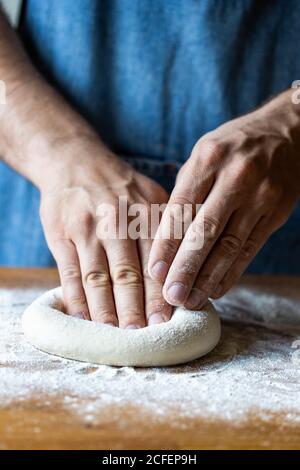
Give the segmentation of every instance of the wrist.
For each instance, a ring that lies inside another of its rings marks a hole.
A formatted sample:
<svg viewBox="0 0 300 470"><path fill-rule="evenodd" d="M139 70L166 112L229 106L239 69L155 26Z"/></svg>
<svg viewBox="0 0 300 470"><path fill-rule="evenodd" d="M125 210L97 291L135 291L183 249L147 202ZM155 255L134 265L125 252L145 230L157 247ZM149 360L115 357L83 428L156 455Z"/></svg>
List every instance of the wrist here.
<svg viewBox="0 0 300 470"><path fill-rule="evenodd" d="M272 122L275 133L282 136L291 151L299 153L300 151L300 104L296 104L293 99L294 90L288 89L280 94L265 105L261 110L264 113L263 118L268 126L268 122Z"/></svg>
<svg viewBox="0 0 300 470"><path fill-rule="evenodd" d="M26 159L28 163L27 172L27 176L37 188L41 191L45 189L54 187L59 174L62 180L63 178L67 182L72 177L71 170L78 168L83 166L83 162L91 158L94 153L96 148L98 148L98 154L104 153L105 148L101 141L92 130L74 127L73 131L64 129L59 133L48 130L41 130L29 139L26 150Z"/></svg>
<svg viewBox="0 0 300 470"><path fill-rule="evenodd" d="M37 156L31 161L35 169L30 173L35 175L33 181L42 194L49 193L64 189L75 187L89 187L91 191L94 187L98 192L101 187L104 190L123 187L128 185L132 180L134 170L107 147L103 143L99 137L94 133L89 133L82 130L73 135L61 137L50 143L48 139L46 142L44 136L36 140L32 143L33 153ZM43 160L39 158L41 151L43 154Z"/></svg>

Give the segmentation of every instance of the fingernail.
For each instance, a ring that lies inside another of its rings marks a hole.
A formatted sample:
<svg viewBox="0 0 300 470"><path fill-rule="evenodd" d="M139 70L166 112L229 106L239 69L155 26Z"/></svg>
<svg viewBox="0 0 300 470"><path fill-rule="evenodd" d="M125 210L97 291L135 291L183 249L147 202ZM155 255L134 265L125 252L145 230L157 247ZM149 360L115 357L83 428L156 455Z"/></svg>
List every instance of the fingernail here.
<svg viewBox="0 0 300 470"><path fill-rule="evenodd" d="M207 295L203 292L200 290L196 288L193 288L188 298L186 303L188 307L192 309L197 307L201 307L207 298Z"/></svg>
<svg viewBox="0 0 300 470"><path fill-rule="evenodd" d="M166 262L162 261L159 261L155 263L149 271L150 271L150 275L157 279L161 279L166 277L168 270L168 266Z"/></svg>
<svg viewBox="0 0 300 470"><path fill-rule="evenodd" d="M186 287L181 283L174 283L168 288L167 293L169 298L171 302L173 302L181 304L184 302L186 293Z"/></svg>
<svg viewBox="0 0 300 470"><path fill-rule="evenodd" d="M148 325L150 325L159 324L164 322L164 320L163 316L159 313L154 313L149 317L148 321Z"/></svg>
<svg viewBox="0 0 300 470"><path fill-rule="evenodd" d="M125 327L127 328L124 329L133 329L131 330L136 329L140 329L140 326L135 325L131 324Z"/></svg>
<svg viewBox="0 0 300 470"><path fill-rule="evenodd" d="M77 312L71 315L73 316L80 319L84 319L84 316L82 312Z"/></svg>

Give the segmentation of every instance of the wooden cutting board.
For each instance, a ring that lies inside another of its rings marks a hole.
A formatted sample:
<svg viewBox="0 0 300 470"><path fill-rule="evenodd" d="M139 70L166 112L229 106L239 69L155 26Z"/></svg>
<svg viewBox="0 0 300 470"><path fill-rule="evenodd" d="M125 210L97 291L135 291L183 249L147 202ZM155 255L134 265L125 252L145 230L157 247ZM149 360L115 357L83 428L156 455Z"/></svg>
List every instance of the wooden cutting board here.
<svg viewBox="0 0 300 470"><path fill-rule="evenodd" d="M87 390L84 396L75 389L67 395L60 385L65 386L62 379L56 384L56 374L65 374L67 382L69 373L74 373L73 361L61 362L59 358L50 357L23 344L19 318L26 305L40 292L58 285L58 276L56 270L12 269L0 269L0 278L0 345L5 343L6 350L0 349L0 372L2 379L0 383L0 449L279 449L300 449L300 410L281 408L280 398L289 397L291 403L297 400L300 384L290 378L284 385L284 391L275 383L275 409L270 411L266 396L257 398L258 406L263 397L266 410L252 408L240 418L233 411L227 395L224 407L231 406L229 416L222 412L219 417L216 413L201 415L201 410L188 409L188 400L182 413L182 402L169 406L165 401L157 402L157 410L148 406L147 401L152 399L144 390L140 400L118 401L114 395L114 390L119 390L119 381L124 379L120 371L114 369L112 397L104 397L102 406L91 407L95 403L94 390ZM270 345L270 364L276 375L276 355L280 356L280 346L286 341L290 343L294 336L277 327L269 332L255 321L247 328L235 312L236 318L227 319L226 310L238 311L238 307L230 298L224 306L225 316L224 320L225 328L221 345L208 360L200 360L193 365L166 371L170 380L170 400L172 396L172 378L186 380L186 374L190 374L191 385L195 387L195 380L202 380L199 370L206 374L214 368L213 374L223 380L233 359L224 353L233 336L238 352L234 354L242 356L247 381L256 375L248 365L254 341L262 355L265 345ZM240 283L240 289L251 288L255 285L269 292L274 284L287 286L295 292L300 292L300 278L247 277ZM95 366L78 363L76 371L82 373L82 384L100 370ZM40 374L49 375L49 389L40 387L36 377ZM107 393L110 368L105 368L106 377L100 376ZM141 371L142 382L151 378L147 371ZM211 401L223 399L211 389ZM12 333L3 333L7 321ZM9 334L11 334L11 349L16 342L16 350L10 349ZM290 377L297 378L297 369ZM85 405L79 414L81 403ZM124 374L132 373L126 368ZM236 399L233 392L232 403Z"/></svg>

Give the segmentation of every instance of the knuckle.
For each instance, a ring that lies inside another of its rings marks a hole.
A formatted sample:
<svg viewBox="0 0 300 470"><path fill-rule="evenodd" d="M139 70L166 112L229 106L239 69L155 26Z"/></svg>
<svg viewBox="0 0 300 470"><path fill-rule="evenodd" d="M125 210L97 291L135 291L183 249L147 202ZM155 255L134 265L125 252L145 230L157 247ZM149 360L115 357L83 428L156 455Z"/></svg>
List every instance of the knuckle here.
<svg viewBox="0 0 300 470"><path fill-rule="evenodd" d="M243 160L243 164L241 165L240 170L242 174L246 174L259 175L261 169L258 163L258 162L257 158L255 158L251 157L253 158L248 158Z"/></svg>
<svg viewBox="0 0 300 470"><path fill-rule="evenodd" d="M205 241L211 241L215 239L218 235L220 230L220 222L217 220L211 217L204 217L203 223L204 237Z"/></svg>
<svg viewBox="0 0 300 470"><path fill-rule="evenodd" d="M230 172L238 188L243 190L245 182L253 184L258 181L261 181L263 174L261 166L256 158L245 158L239 157L238 162L234 162L234 165L231 165Z"/></svg>
<svg viewBox="0 0 300 470"><path fill-rule="evenodd" d="M244 175L252 182L258 181L259 182L263 182L267 178L269 173L268 171L268 167L266 163L265 159L261 158L261 154L257 153L251 153L249 156L243 159L243 163Z"/></svg>
<svg viewBox="0 0 300 470"><path fill-rule="evenodd" d="M235 255L239 252L241 248L242 242L237 236L233 235L227 235L223 236L220 242L222 248L225 252L227 254L230 256L234 256Z"/></svg>
<svg viewBox="0 0 300 470"><path fill-rule="evenodd" d="M69 301L67 302L69 307L75 307L79 308L81 307L85 307L86 301L84 296L82 295L77 295L79 296L74 296L67 300Z"/></svg>
<svg viewBox="0 0 300 470"><path fill-rule="evenodd" d="M245 178L249 176L249 171L247 163L244 161L243 161L231 166L230 171L230 172L235 183L239 184L240 183L244 183L245 179Z"/></svg>
<svg viewBox="0 0 300 470"><path fill-rule="evenodd" d="M143 281L142 276L140 272L137 268L131 266L123 265L119 265L121 266L116 266L112 276L114 284L118 285L127 286L139 286L143 284Z"/></svg>
<svg viewBox="0 0 300 470"><path fill-rule="evenodd" d="M192 194L189 194L186 190L185 194L180 194L174 195L171 205L171 207L170 211L172 215L175 215L182 212L182 206L186 205L190 205L194 203L193 202Z"/></svg>
<svg viewBox="0 0 300 470"><path fill-rule="evenodd" d="M195 174L202 178L203 176L203 168L207 176L211 176L215 173L219 171L224 160L225 151L225 147L224 143L220 141L215 138L210 137L206 137L199 140L194 147L191 156L190 161L193 162L193 167ZM199 163L201 163L201 173L199 173Z"/></svg>
<svg viewBox="0 0 300 470"><path fill-rule="evenodd" d="M120 209L118 203L114 200L102 203L100 203L97 207L96 214L97 218L101 219L101 218L105 217L105 219L112 220L114 221L118 219L120 213Z"/></svg>
<svg viewBox="0 0 300 470"><path fill-rule="evenodd" d="M242 259L246 261L250 260L255 256L257 249L257 245L255 241L251 239L248 239L244 245L241 250L241 255Z"/></svg>
<svg viewBox="0 0 300 470"><path fill-rule="evenodd" d="M192 152L203 158L213 160L217 159L218 161L223 152L223 144L219 141L211 137L207 137L204 139L200 139L196 144Z"/></svg>
<svg viewBox="0 0 300 470"><path fill-rule="evenodd" d="M65 282L70 281L77 280L81 278L81 275L80 270L78 265L67 265L69 266L65 267L61 270L61 275Z"/></svg>
<svg viewBox="0 0 300 470"><path fill-rule="evenodd" d="M186 189L184 194L181 194L174 196L174 199L171 204L169 213L171 226L176 227L176 226L180 227L188 225L192 222L193 217L196 213L196 205L194 201L195 199L195 194L193 194L194 190L192 189L194 185L191 185L191 189Z"/></svg>
<svg viewBox="0 0 300 470"><path fill-rule="evenodd" d="M120 216L120 208L116 201L113 201L105 206L107 206L107 209L105 215L105 220L106 220L111 224L113 224L117 226ZM101 216L100 219L101 221Z"/></svg>
<svg viewBox="0 0 300 470"><path fill-rule="evenodd" d="M77 216L71 219L70 224L70 229L74 238L82 237L84 238L88 238L91 234L93 231L95 227L95 220L92 214L88 211L82 211L75 215Z"/></svg>
<svg viewBox="0 0 300 470"><path fill-rule="evenodd" d="M235 165L231 165L228 169L228 173L230 172L231 177L233 181L232 189L235 194L241 196L244 194L245 184L249 180L251 173L248 168L247 164L244 162Z"/></svg>
<svg viewBox="0 0 300 470"><path fill-rule="evenodd" d="M84 282L87 287L106 287L110 282L110 277L107 271L101 270L97 270L99 271L93 271L86 274L84 278Z"/></svg>

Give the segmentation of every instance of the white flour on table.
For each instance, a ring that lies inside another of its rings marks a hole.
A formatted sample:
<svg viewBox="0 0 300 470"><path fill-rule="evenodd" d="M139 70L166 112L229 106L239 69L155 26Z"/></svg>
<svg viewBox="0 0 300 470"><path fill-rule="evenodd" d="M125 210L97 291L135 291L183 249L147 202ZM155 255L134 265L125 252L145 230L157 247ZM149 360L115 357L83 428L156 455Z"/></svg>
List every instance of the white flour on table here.
<svg viewBox="0 0 300 470"><path fill-rule="evenodd" d="M177 416L215 418L243 421L251 411L257 413L265 420L272 413L283 413L288 421L300 422L300 340L300 296L300 282L285 286L280 283L272 289L262 282L258 285L247 283L236 289L215 304L223 319L221 343L211 354L197 361L180 367L137 369L125 367L120 368L82 363L51 356L36 350L24 340L20 321L21 315L27 305L43 292L38 289L0 289L0 407L11 404L25 401L33 395L64 396L64 407L86 422L96 420L107 405L142 406L158 419L176 409Z"/></svg>

